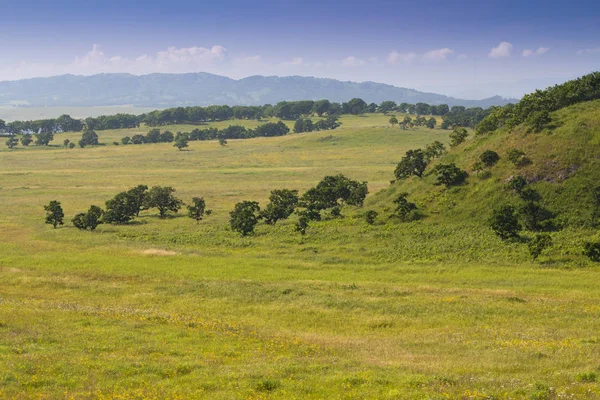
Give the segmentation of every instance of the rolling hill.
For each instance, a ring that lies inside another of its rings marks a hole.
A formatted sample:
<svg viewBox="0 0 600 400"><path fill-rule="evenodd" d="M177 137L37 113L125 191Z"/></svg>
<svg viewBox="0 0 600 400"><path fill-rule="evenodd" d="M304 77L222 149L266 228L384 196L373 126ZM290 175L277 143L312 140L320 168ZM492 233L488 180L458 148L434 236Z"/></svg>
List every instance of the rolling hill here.
<svg viewBox="0 0 600 400"><path fill-rule="evenodd" d="M207 73L189 73L187 74L154 74L139 76L127 74L101 74L90 76L63 75L59 76L0 82L0 105L17 104L32 106L106 106L129 105L140 107L171 107L175 106L225 104L230 105L260 105L282 101L317 99L328 99L332 101L343 102L355 97L361 97L366 101L379 103L386 100L393 100L397 102L439 104L488 107L492 105L503 105L512 101L497 96L482 100L466 100L373 82L343 82L338 80L296 76L284 77L268 76L253 76L238 80Z"/></svg>

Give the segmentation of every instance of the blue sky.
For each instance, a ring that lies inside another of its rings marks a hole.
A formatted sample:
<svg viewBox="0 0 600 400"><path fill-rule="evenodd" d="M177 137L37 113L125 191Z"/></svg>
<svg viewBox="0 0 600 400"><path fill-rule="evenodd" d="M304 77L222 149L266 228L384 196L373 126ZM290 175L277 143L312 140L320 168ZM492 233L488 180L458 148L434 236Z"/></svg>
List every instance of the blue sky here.
<svg viewBox="0 0 600 400"><path fill-rule="evenodd" d="M600 67L600 1L515 0L395 1L236 1L93 1L21 1L3 0L0 5L0 80L7 80L70 73L87 75L104 72L125 72L139 74L158 72L209 72L237 78L253 75L303 75L359 81L369 80L465 97L482 97L493 94L514 96L596 70Z"/></svg>

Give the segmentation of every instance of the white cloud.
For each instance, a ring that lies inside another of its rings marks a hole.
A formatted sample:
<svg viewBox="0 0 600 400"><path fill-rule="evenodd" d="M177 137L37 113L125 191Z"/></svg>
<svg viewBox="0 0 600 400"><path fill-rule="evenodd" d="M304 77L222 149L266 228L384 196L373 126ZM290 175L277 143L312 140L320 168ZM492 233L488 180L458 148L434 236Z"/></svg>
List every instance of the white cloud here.
<svg viewBox="0 0 600 400"><path fill-rule="evenodd" d="M465 54L461 54L457 56L457 59L460 60L464 60L468 59L468 56Z"/></svg>
<svg viewBox="0 0 600 400"><path fill-rule="evenodd" d="M437 49L431 50L427 52L423 55L423 59L425 60L439 62L447 59L447 57L455 53L455 51L451 49L447 48L440 48L442 49Z"/></svg>
<svg viewBox="0 0 600 400"><path fill-rule="evenodd" d="M350 66L352 67L364 65L366 63L365 61L354 56L350 56L345 58L341 62L343 66Z"/></svg>
<svg viewBox="0 0 600 400"><path fill-rule="evenodd" d="M596 47L598 48L590 48L579 50L577 52L578 55L591 54L595 54L600 53L600 47Z"/></svg>
<svg viewBox="0 0 600 400"><path fill-rule="evenodd" d="M510 57L513 46L511 43L507 42L502 42L497 46L493 48L492 48L487 57L494 58Z"/></svg>
<svg viewBox="0 0 600 400"><path fill-rule="evenodd" d="M290 64L295 65L299 65L303 64L304 61L302 57L294 57L290 63Z"/></svg>
<svg viewBox="0 0 600 400"><path fill-rule="evenodd" d="M417 57L417 53L404 53L402 54L394 50L388 54L388 58L387 59L389 64L395 64L399 62L401 63L408 64L412 63Z"/></svg>
<svg viewBox="0 0 600 400"><path fill-rule="evenodd" d="M541 47L536 50L527 49L523 50L522 55L524 57L530 57L536 55L538 56L543 54L547 53L550 49L546 47Z"/></svg>

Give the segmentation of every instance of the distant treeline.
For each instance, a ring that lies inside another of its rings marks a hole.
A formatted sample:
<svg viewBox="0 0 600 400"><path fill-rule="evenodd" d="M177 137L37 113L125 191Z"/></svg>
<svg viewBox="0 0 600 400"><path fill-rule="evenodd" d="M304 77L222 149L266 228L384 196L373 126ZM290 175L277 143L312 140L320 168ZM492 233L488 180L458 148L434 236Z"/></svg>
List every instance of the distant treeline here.
<svg viewBox="0 0 600 400"><path fill-rule="evenodd" d="M0 119L0 131L10 135L29 133L57 133L70 131L79 132L87 129L95 131L113 129L138 128L142 123L152 127L181 124L198 124L235 119L258 120L265 118L278 118L284 120L296 120L314 115L321 116L337 116L345 114L355 115L378 112L386 113L397 112L418 115L434 115L443 117L442 129L447 129L457 126L474 127L488 115L492 108L486 110L479 107L467 108L460 106L449 107L445 104L440 105L397 103L390 101L385 101L378 105L374 103L368 104L363 99L355 98L341 104L327 100L283 101L274 105L268 104L261 106L238 106L216 105L205 107L180 107L154 111L139 115L121 113L116 115L92 117L82 120L63 115L57 118L31 121L15 121L8 123Z"/></svg>

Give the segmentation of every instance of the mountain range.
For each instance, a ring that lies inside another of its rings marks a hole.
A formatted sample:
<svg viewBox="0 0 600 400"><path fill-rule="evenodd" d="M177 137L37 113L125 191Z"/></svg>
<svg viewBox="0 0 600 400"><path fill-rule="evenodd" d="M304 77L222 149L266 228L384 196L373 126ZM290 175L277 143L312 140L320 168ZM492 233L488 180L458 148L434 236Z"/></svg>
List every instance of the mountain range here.
<svg viewBox="0 0 600 400"><path fill-rule="evenodd" d="M120 73L100 74L90 76L68 75L0 82L0 105L49 106L101 106L132 105L138 107L153 107L158 108L180 106L224 104L231 105L255 105L272 104L282 101L326 99L337 102L343 102L355 97L359 97L366 101L379 103L386 100L392 100L397 102L460 105L469 107L478 106L486 108L493 105L503 105L517 100L496 96L481 100L467 100L374 82L346 82L333 79L295 76L284 77L268 76L252 76L237 80L222 76L202 72L182 74L152 74L140 76Z"/></svg>

